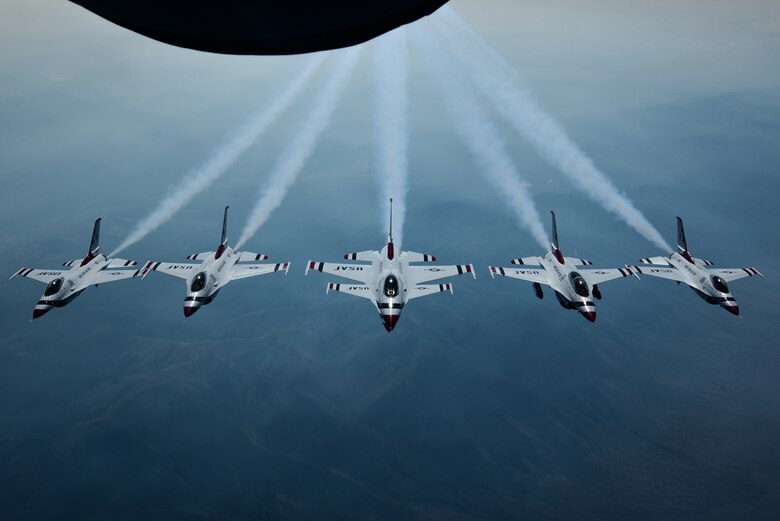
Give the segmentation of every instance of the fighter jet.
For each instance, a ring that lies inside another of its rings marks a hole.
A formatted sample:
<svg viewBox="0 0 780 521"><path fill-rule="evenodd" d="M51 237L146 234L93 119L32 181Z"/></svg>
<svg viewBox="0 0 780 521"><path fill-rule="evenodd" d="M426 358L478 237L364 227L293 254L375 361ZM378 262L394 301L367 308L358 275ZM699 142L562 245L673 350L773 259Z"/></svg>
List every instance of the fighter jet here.
<svg viewBox="0 0 780 521"><path fill-rule="evenodd" d="M221 239L216 250L189 255L186 259L202 261L198 263L171 263L148 261L139 272L143 280L152 270L186 280L186 293L183 310L185 318L191 316L203 305L211 303L221 289L231 281L281 271L288 273L290 263L263 264L251 261L268 260L268 255L246 252L235 252L227 243L227 216L229 206L225 206Z"/></svg>
<svg viewBox="0 0 780 521"><path fill-rule="evenodd" d="M765 277L754 267L717 269L709 268L715 264L710 261L692 257L689 252L685 235L682 218L677 217L677 251L672 253L669 257L655 257L639 259L642 264L654 265L649 267L634 267L641 273L656 277L664 278L687 284L694 292L707 302L714 305L719 305L732 314L739 316L739 308L735 299L730 292L727 283L745 277L760 276Z"/></svg>
<svg viewBox="0 0 780 521"><path fill-rule="evenodd" d="M305 274L312 270L331 274L355 281L357 284L328 283L326 293L332 290L369 299L378 311L388 333L393 330L406 303L413 299L445 291L453 292L451 284L425 284L436 280L469 272L476 279L473 265L428 266L414 265L410 263L435 262L436 258L431 255L405 251L396 251L392 234L392 197L390 203L390 225L387 244L379 251L370 250L346 254L343 259L349 260L364 261L364 264L348 263L332 263L313 261L308 262Z"/></svg>
<svg viewBox="0 0 780 521"><path fill-rule="evenodd" d="M136 266L137 262L118 258L110 259L99 253L100 217L95 221L88 253L84 258L70 261L64 263L65 270L22 268L9 278L23 276L47 284L45 291L33 310L33 319L39 318L53 308L65 306L82 293L87 287L120 280L136 276L139 270L127 269L115 269Z"/></svg>
<svg viewBox="0 0 780 521"><path fill-rule="evenodd" d="M551 211L552 217L552 249L543 257L525 257L511 260L513 265L539 266L531 268L505 268L490 266L491 276L499 275L532 282L535 294L540 300L544 297L541 284L548 285L553 289L560 304L566 309L576 310L591 323L596 321L596 309L592 297L600 300L602 296L598 285L616 279L632 275L639 278L631 267L611 269L580 269L576 267L593 265L591 261L563 256L559 246L555 213Z"/></svg>

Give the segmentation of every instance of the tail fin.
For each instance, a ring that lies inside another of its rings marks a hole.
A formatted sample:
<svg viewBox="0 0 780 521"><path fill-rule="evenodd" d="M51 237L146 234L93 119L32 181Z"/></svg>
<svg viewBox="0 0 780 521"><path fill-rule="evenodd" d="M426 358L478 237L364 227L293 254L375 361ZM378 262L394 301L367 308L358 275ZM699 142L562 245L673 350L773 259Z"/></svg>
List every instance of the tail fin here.
<svg viewBox="0 0 780 521"><path fill-rule="evenodd" d="M99 218L95 221L90 244L89 249L87 254L82 261L80 265L83 266L90 262L92 260L98 255L100 248L99 244L100 226L101 218Z"/></svg>
<svg viewBox="0 0 780 521"><path fill-rule="evenodd" d="M680 253L688 252L688 248L682 219L678 215L677 220L677 246Z"/></svg>
<svg viewBox="0 0 780 521"><path fill-rule="evenodd" d="M227 217L228 213L229 205L225 207L224 211L223 224L220 244L222 245L226 245L227 241Z"/></svg>
<svg viewBox="0 0 780 521"><path fill-rule="evenodd" d="M552 221L552 252L560 264L564 264L564 259L559 247L557 229L556 217L554 211L551 211Z"/></svg>
<svg viewBox="0 0 780 521"><path fill-rule="evenodd" d="M392 235L392 212L393 200L391 196L390 201L390 214L389 235L389 242L391 243L393 242Z"/></svg>

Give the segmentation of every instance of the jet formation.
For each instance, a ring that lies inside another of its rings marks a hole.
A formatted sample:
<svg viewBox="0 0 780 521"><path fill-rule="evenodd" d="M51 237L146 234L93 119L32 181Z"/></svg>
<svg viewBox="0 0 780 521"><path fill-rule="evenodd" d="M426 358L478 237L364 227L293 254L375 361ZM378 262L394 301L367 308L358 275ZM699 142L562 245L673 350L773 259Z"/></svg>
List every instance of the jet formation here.
<svg viewBox="0 0 780 521"><path fill-rule="evenodd" d="M681 217L677 217L678 249L667 257L652 257L640 259L642 265L613 268L584 268L593 264L588 260L564 256L560 248L555 213L551 211L552 221L552 248L543 256L513 258L511 267L488 266L493 279L497 275L531 282L536 297L544 299L542 284L551 288L562 308L576 311L591 323L596 319L595 301L602 298L600 286L609 281L642 274L676 281L687 285L707 303L719 305L732 314L739 315L740 311L727 283L746 277L763 276L755 267L713 269L714 262L693 257L689 252ZM143 279L151 272L155 271L183 279L186 286L183 310L185 318L212 302L222 288L232 281L277 272L288 273L291 263L264 263L268 255L251 252L237 252L227 243L227 205L224 209L221 238L216 250L188 255L189 262L178 263L149 261L139 270L135 261L117 258L108 258L100 253L100 218L95 221L90 246L85 257L65 262L64 269L38 269L23 267L13 274L47 284L44 292L34 307L32 319L38 319L53 308L67 305L90 286L136 277ZM470 274L477 278L473 264L435 265L436 256L410 251L402 251L393 241L392 199L390 199L390 221L387 242L380 250L369 250L346 254L343 262L307 261L305 274L312 270L337 276L352 281L347 283L327 282L326 290L365 298L371 302L388 333L393 331L406 304L413 299L444 292L454 293L452 283L432 283L452 276Z"/></svg>

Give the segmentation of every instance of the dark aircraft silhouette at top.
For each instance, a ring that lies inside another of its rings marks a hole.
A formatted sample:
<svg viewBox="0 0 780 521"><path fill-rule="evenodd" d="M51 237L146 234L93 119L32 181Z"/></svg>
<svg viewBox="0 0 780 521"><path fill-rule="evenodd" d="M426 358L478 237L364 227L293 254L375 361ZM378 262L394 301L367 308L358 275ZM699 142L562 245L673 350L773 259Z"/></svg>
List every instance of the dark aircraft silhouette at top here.
<svg viewBox="0 0 780 521"><path fill-rule="evenodd" d="M214 53L248 55L281 55L298 54L347 47L361 43L432 13L448 0L399 0L385 1L347 0L326 1L318 0L222 0L218 2L202 0L70 0L75 3L120 26L159 41L181 47Z"/></svg>

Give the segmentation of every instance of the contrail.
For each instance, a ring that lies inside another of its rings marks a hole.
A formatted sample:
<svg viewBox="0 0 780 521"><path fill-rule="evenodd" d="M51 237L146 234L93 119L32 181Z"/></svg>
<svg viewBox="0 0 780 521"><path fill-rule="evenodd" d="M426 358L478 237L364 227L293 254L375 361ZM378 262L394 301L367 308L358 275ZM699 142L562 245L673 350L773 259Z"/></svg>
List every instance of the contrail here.
<svg viewBox="0 0 780 521"><path fill-rule="evenodd" d="M298 135L291 141L279 157L266 185L260 192L258 202L251 213L236 245L236 249L240 248L266 221L274 210L280 205L308 158L312 153L336 108L339 97L360 54L360 47L356 46L342 51L341 59L337 62L333 73L315 101L314 109L308 120L302 127Z"/></svg>
<svg viewBox="0 0 780 521"><path fill-rule="evenodd" d="M402 242L405 219L408 167L408 55L405 30L401 28L379 37L376 42L374 61L374 75L377 98L375 120L379 148L377 152L378 172L381 187L380 200L385 231L389 228L389 198L394 198L394 240L400 249Z"/></svg>
<svg viewBox="0 0 780 521"><path fill-rule="evenodd" d="M325 55L321 53L315 56L272 103L259 111L246 122L240 130L214 150L206 162L190 171L169 193L148 216L141 220L129 235L109 256L113 256L143 238L169 220L183 207L212 184L218 178L266 131L302 92L321 64Z"/></svg>
<svg viewBox="0 0 780 521"><path fill-rule="evenodd" d="M477 162L480 170L495 186L498 191L505 196L510 207L515 213L521 225L528 229L532 236L542 248L547 249L551 244L530 192L526 188L494 126L490 122L483 111L478 108L474 101L479 98L471 90L458 70L448 65L441 45L430 37L430 29L419 23L418 28L414 35L421 54L426 63L425 67L432 79L436 82L449 111L453 116L453 125Z"/></svg>
<svg viewBox="0 0 780 521"><path fill-rule="evenodd" d="M524 137L550 165L561 171L575 186L608 211L616 215L648 240L666 251L673 251L661 235L627 197L610 180L606 175L595 167L592 160L570 139L563 128L537 104L523 86L518 72L502 57L486 43L451 9L446 6L439 10L440 15L434 18L440 32L445 36L449 46L486 97L490 99L520 135Z"/></svg>

